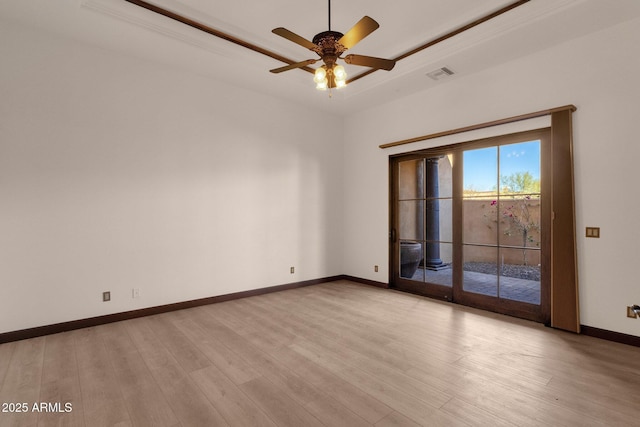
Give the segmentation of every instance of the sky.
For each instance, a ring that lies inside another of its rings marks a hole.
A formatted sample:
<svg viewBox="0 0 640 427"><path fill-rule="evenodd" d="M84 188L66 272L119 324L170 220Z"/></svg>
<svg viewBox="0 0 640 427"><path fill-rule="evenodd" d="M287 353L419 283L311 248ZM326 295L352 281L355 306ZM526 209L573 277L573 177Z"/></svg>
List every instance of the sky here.
<svg viewBox="0 0 640 427"><path fill-rule="evenodd" d="M497 189L498 152L500 157L500 174L506 176L519 172L528 172L536 179L540 179L540 140L533 141L465 151L463 159L464 165L464 181L463 188L479 191L490 191Z"/></svg>

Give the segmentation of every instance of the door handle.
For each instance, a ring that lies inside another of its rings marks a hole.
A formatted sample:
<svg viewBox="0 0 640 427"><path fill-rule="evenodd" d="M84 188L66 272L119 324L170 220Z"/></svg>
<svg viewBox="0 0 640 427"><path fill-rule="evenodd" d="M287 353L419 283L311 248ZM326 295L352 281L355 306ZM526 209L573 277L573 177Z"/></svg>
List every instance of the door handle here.
<svg viewBox="0 0 640 427"><path fill-rule="evenodd" d="M395 228L392 228L389 233L389 238L392 243L395 243L396 241L396 232Z"/></svg>

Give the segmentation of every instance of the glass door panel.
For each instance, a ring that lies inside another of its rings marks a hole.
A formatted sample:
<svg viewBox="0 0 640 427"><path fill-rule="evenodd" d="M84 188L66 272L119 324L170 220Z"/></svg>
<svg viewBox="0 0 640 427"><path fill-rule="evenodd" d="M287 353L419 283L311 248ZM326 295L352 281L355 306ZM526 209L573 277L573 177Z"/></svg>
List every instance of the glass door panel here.
<svg viewBox="0 0 640 427"><path fill-rule="evenodd" d="M399 161L395 172L397 179L394 228L399 238L394 247L396 252L394 256L397 263L393 268L398 280L393 281L396 287L418 293L441 296L451 299L453 278L452 271L453 248L452 215L453 207L452 156L440 155Z"/></svg>
<svg viewBox="0 0 640 427"><path fill-rule="evenodd" d="M463 151L463 199L462 203L463 255L463 291L497 298L495 302L486 301L486 303L500 305L502 299L535 305L540 305L541 191L540 180L541 140L536 140Z"/></svg>

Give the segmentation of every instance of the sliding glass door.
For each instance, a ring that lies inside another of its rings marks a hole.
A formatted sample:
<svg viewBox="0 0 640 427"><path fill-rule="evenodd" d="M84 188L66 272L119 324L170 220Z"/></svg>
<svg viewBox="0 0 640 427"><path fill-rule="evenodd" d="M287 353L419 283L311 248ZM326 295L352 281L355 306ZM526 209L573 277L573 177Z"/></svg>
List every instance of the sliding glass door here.
<svg viewBox="0 0 640 427"><path fill-rule="evenodd" d="M550 219L548 165L549 150L548 129L477 141L391 158L391 285L396 288L547 323L549 315L549 223Z"/></svg>

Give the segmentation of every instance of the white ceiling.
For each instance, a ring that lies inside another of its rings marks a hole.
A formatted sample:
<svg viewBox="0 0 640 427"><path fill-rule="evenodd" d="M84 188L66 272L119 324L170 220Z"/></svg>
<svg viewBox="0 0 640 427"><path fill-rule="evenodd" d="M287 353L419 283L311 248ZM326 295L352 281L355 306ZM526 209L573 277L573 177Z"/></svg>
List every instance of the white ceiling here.
<svg viewBox="0 0 640 427"><path fill-rule="evenodd" d="M401 61L390 72L378 71L336 91L330 100L327 93L315 90L310 73L294 70L275 75L267 71L286 64L217 38L121 0L2 0L0 4L0 20L38 28L98 46L153 61L165 66L176 67L316 108L340 113L361 109L446 83L447 79L435 81L425 76L429 72L445 65L457 73L448 80L459 78L554 45L640 16L640 0L533 0L494 19ZM381 27L348 52L390 59L509 4L514 0L398 0L392 1L332 0L332 30L344 33L366 14L379 22ZM297 61L317 57L312 52L271 33L271 29L282 26L308 39L327 28L327 2L304 0L146 0L152 3ZM351 77L367 69L348 65L347 71Z"/></svg>

